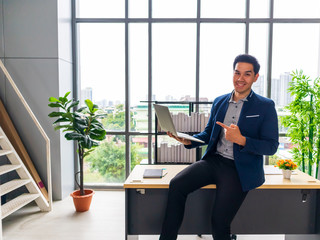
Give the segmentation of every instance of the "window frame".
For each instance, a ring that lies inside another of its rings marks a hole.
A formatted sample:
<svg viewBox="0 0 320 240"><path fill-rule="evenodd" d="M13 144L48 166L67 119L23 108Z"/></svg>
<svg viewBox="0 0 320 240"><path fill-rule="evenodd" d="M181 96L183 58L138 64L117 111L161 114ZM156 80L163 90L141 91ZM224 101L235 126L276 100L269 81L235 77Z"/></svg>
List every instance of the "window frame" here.
<svg viewBox="0 0 320 240"><path fill-rule="evenodd" d="M201 18L200 14L201 8L201 0L197 0L197 14L196 18L152 18L152 0L148 0L148 18L128 18L129 6L129 0L125 0L125 18L77 18L76 13L76 0L72 0L72 40L73 66L73 88L74 96L77 100L80 95L79 83L78 54L78 38L77 25L83 23L125 23L125 130L120 132L107 132L107 134L118 135L124 135L126 140L126 160L126 178L130 173L131 166L130 151L130 136L148 135L148 163L152 164L152 138L155 134L152 130L152 41L152 27L153 23L196 23L196 74L195 95L196 101L199 101L199 70L200 36L200 29L201 23L241 23L245 24L245 53L249 53L249 49L250 45L249 41L250 23L264 23L268 24L268 43L266 80L267 86L267 97L271 97L272 60L273 40L273 25L277 23L320 23L320 18L274 18L274 0L269 0L269 18L250 18L250 0L245 0L245 18ZM129 23L148 23L148 133L140 132L130 131L130 104L129 63L128 59L129 49L128 31L129 27ZM119 188L122 186L106 185L100 188L112 188L114 187ZM285 136L285 133L280 133L280 136ZM318 71L320 74L320 65ZM267 157L266 162L269 162ZM100 187L95 185L95 188Z"/></svg>

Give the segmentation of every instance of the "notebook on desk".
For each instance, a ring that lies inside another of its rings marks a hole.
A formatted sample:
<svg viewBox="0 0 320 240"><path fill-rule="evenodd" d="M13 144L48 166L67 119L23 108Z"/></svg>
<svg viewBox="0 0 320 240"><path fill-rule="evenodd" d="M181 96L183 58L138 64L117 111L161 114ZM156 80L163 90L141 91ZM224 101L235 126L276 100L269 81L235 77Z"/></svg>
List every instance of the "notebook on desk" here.
<svg viewBox="0 0 320 240"><path fill-rule="evenodd" d="M143 178L162 178L163 176L163 169L145 169L144 171Z"/></svg>
<svg viewBox="0 0 320 240"><path fill-rule="evenodd" d="M193 141L204 143L205 142L201 140L187 134L181 133L176 131L173 121L168 108L167 106L157 105L159 104L154 104L154 108L160 125L163 130L171 132L174 136L186 139Z"/></svg>

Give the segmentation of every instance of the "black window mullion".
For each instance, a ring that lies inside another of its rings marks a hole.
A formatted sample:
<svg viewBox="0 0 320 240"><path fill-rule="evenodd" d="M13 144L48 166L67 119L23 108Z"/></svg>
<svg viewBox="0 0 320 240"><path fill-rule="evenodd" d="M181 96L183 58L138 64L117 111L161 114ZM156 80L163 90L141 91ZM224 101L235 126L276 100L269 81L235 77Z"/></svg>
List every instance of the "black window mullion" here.
<svg viewBox="0 0 320 240"><path fill-rule="evenodd" d="M149 133L152 133L152 107L151 103L152 99L152 21L151 23L152 15L152 0L149 0L148 13L148 163L151 164L152 160L152 134ZM156 145L155 148L157 147Z"/></svg>
<svg viewBox="0 0 320 240"><path fill-rule="evenodd" d="M274 0L270 0L270 15L269 30L268 49L268 54L267 77L267 97L270 98L271 98L271 91L272 67L272 57L273 39L273 22L274 4Z"/></svg>
<svg viewBox="0 0 320 240"><path fill-rule="evenodd" d="M249 31L250 21L249 16L250 18L250 0L246 0L246 21L245 25L246 23L245 30L245 53L249 54Z"/></svg>
<svg viewBox="0 0 320 240"><path fill-rule="evenodd" d="M267 68L267 97L270 98L271 98L271 91L272 67L272 56L273 38L273 22L274 4L274 0L270 0L270 14L269 30L268 49L268 58L267 63L268 61ZM265 165L269 165L269 156L265 155L267 156L264 156Z"/></svg>
<svg viewBox="0 0 320 240"><path fill-rule="evenodd" d="M200 97L200 80L199 75L200 75L199 71L200 65L200 22L201 24L200 19L201 1L199 0L197 0L197 23L196 48L196 81L195 98L197 102L199 101ZM196 105L196 109L195 109L198 113L199 109L199 105Z"/></svg>
<svg viewBox="0 0 320 240"><path fill-rule="evenodd" d="M79 88L78 86L80 85L78 75L78 58L77 49L78 45L76 16L76 0L72 0L71 4L72 4L72 55L72 59L73 63L72 67L73 75L73 95L74 99L79 99L80 94L79 93ZM77 145L74 141L73 147L74 151L74 169L76 173L79 169L80 169L77 152ZM76 188L76 183L74 183L74 188Z"/></svg>
<svg viewBox="0 0 320 240"><path fill-rule="evenodd" d="M125 140L126 144L125 149L126 149L125 156L125 169L126 177L128 177L130 173L131 167L131 156L130 151L131 153L130 139L130 135L128 134L130 130L130 94L129 73L129 62L128 60L129 56L129 52L128 45L129 47L128 40L128 23L129 25L128 18L128 0L125 0Z"/></svg>

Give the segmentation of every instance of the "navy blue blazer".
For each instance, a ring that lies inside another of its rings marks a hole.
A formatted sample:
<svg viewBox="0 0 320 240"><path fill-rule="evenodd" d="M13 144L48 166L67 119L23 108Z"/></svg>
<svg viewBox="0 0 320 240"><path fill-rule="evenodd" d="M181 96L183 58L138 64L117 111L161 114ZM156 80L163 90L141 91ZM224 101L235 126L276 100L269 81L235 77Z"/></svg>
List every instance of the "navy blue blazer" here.
<svg viewBox="0 0 320 240"><path fill-rule="evenodd" d="M241 146L237 144L233 144L234 160L240 179L243 191L247 191L258 187L263 184L265 180L263 166L263 155L273 155L277 150L279 144L278 140L279 136L278 131L278 120L274 102L270 99L258 95L251 91L243 105L237 126L239 127L242 135L246 137L246 146ZM216 124L217 120L223 123L232 93L229 93L216 98L213 103L209 120L207 125L204 131L193 136L197 138L203 140L206 144L192 141L191 145L184 146L189 149L203 145L208 144L205 154L202 157L203 160L209 152L216 152L217 145L222 127Z"/></svg>

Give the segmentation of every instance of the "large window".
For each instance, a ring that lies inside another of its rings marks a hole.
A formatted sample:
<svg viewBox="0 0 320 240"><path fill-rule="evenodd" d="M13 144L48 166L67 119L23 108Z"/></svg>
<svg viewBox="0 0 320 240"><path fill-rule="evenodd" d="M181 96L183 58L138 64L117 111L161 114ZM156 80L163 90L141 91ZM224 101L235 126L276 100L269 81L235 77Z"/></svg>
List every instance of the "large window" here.
<svg viewBox="0 0 320 240"><path fill-rule="evenodd" d="M206 98L212 102L217 96L231 91L233 87L232 80L233 75L232 66L233 59L239 54L245 52L245 24L241 23L203 23L200 27L200 62L199 66L200 70L200 98Z"/></svg>
<svg viewBox="0 0 320 240"><path fill-rule="evenodd" d="M195 94L194 87L195 89L196 59L196 23L154 23L152 30L152 92L154 95L156 100L178 100L187 95L194 98Z"/></svg>
<svg viewBox="0 0 320 240"><path fill-rule="evenodd" d="M82 103L87 97L91 99L109 114L103 123L108 132L108 137L93 156L86 158L86 184L104 185L121 184L134 165L142 162L153 163L155 138L153 101L211 101L218 96L232 91L232 63L235 56L242 53L248 53L257 57L261 64L260 77L253 87L256 93L271 98L275 101L279 117L284 114L283 109L292 99L287 90L291 71L301 69L313 78L320 75L320 0L230 0L226 1L216 0L74 0L74 50L76 62L75 74L78 93ZM285 135L286 130L280 126L281 142L278 153L269 160L291 156L288 151L291 147L290 141ZM200 107L196 110L207 113L210 109Z"/></svg>

